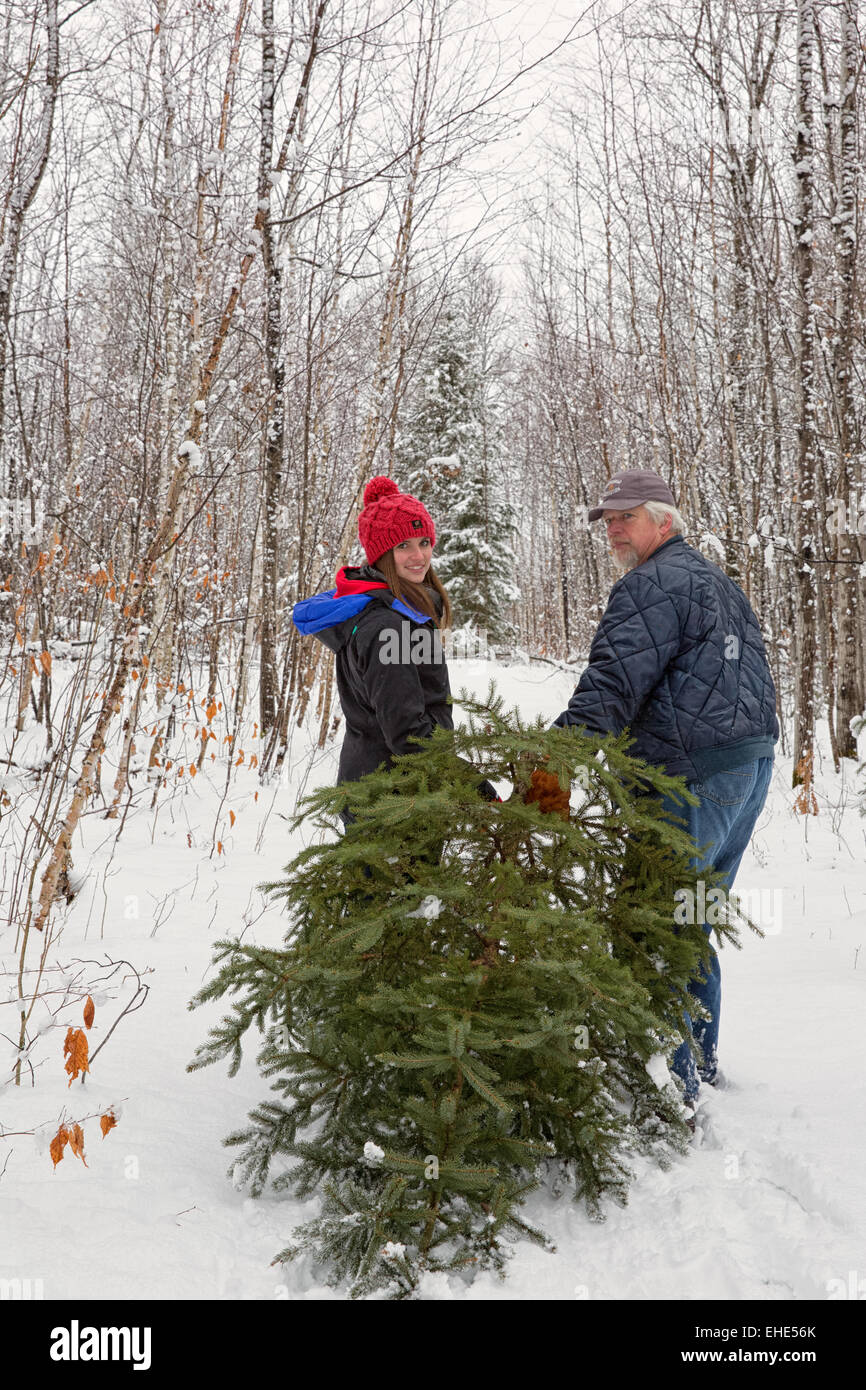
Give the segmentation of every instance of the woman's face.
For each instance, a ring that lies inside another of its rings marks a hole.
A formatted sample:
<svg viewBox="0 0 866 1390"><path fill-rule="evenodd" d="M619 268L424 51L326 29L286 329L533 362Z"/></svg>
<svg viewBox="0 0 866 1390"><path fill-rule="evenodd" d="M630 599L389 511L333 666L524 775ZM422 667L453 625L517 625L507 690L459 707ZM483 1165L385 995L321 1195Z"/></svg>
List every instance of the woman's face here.
<svg viewBox="0 0 866 1390"><path fill-rule="evenodd" d="M422 583L432 561L433 548L428 537L408 539L394 547L393 552L396 570L400 579L415 583Z"/></svg>

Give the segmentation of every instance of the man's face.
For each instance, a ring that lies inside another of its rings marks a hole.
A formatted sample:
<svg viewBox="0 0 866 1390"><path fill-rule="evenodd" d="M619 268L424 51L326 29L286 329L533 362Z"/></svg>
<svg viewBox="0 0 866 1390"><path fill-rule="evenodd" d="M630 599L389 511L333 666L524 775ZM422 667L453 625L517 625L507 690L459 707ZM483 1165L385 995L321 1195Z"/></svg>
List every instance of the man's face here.
<svg viewBox="0 0 866 1390"><path fill-rule="evenodd" d="M602 519L607 532L609 546L615 561L619 567L629 570L644 562L670 535L670 516L665 516L661 524L654 522L644 506L640 505L633 509L624 511L609 509L604 510Z"/></svg>

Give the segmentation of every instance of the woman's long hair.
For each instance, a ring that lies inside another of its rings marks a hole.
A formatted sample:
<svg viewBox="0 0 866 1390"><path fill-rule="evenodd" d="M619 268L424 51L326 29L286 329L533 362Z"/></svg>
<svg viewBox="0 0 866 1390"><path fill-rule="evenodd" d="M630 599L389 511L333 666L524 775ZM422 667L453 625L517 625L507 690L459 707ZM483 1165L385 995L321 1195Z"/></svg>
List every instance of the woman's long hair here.
<svg viewBox="0 0 866 1390"><path fill-rule="evenodd" d="M402 579L398 576L392 548L375 561L375 566L382 573L395 597L407 603L412 607L429 615L440 629L450 628L452 615L450 601L446 591L431 565L422 584L416 583ZM442 608L441 616L437 611L430 593L430 589L434 590L441 600Z"/></svg>

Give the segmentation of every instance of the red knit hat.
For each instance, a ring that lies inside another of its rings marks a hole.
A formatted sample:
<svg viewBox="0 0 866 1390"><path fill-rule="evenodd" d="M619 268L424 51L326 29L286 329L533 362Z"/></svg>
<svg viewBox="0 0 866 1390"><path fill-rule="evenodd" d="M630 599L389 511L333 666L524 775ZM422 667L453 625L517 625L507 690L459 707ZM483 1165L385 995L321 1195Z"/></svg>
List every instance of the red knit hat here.
<svg viewBox="0 0 866 1390"><path fill-rule="evenodd" d="M359 538L369 563L374 564L384 553L400 543L414 537L428 537L432 547L436 539L433 521L423 504L411 495L401 493L395 483L385 476L376 476L367 484L364 494L364 507L359 516L358 527Z"/></svg>

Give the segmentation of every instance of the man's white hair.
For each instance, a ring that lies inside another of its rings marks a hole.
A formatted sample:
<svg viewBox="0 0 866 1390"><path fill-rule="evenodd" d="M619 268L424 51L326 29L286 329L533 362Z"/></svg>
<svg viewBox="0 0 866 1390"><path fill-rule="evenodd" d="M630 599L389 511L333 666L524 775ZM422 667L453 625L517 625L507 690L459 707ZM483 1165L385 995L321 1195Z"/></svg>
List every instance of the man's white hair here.
<svg viewBox="0 0 866 1390"><path fill-rule="evenodd" d="M684 519L678 509L673 505L652 500L643 503L644 508L656 524L661 524L667 514L671 516L671 525L670 534L684 533L686 528Z"/></svg>

